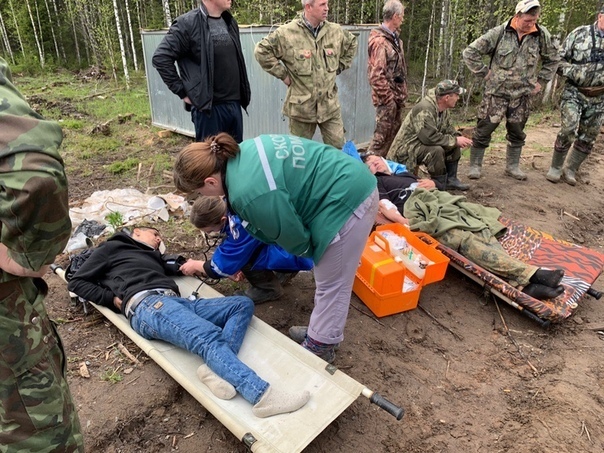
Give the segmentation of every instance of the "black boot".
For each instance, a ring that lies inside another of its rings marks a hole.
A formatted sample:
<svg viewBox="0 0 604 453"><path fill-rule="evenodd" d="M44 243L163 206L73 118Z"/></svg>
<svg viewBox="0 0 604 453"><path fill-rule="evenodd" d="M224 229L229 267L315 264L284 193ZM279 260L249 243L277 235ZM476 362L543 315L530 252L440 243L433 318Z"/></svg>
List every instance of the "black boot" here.
<svg viewBox="0 0 604 453"><path fill-rule="evenodd" d="M536 283L531 283L524 287L522 292L536 299L541 300L554 299L565 291L563 286L559 286L555 288Z"/></svg>
<svg viewBox="0 0 604 453"><path fill-rule="evenodd" d="M459 160L455 161L445 163L447 173L446 190L455 190L466 191L470 189L470 185L464 184L458 179L457 175Z"/></svg>
<svg viewBox="0 0 604 453"><path fill-rule="evenodd" d="M298 271L290 272L283 272L275 271L278 280L282 287L285 286L290 283L293 278L299 273Z"/></svg>
<svg viewBox="0 0 604 453"><path fill-rule="evenodd" d="M559 286L564 275L564 270L560 269L550 270L539 268L530 278L530 283L535 283L547 286L552 288L556 288Z"/></svg>
<svg viewBox="0 0 604 453"><path fill-rule="evenodd" d="M435 185L438 190L445 191L446 189L446 184L447 176L445 175L440 175L438 176L431 176L432 181L434 181Z"/></svg>
<svg viewBox="0 0 604 453"><path fill-rule="evenodd" d="M243 294L253 300L256 305L275 300L283 296L283 290L276 275L272 271L264 270L252 270L244 268L242 271L250 284L250 288L243 292Z"/></svg>

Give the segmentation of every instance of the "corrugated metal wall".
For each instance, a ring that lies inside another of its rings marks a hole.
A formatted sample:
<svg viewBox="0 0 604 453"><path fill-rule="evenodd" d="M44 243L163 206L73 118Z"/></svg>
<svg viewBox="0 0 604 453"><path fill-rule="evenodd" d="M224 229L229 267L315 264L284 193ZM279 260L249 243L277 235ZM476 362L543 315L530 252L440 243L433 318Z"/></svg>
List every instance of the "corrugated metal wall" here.
<svg viewBox="0 0 604 453"><path fill-rule="evenodd" d="M285 84L263 71L252 54L256 43L270 32L272 27L242 27L240 31L243 50L251 86L252 96L248 111L249 115L244 115L244 139L251 138L264 133L288 133L288 119L281 114L282 106L286 91ZM369 33L372 26L344 27L357 36L359 43L358 52L351 68L338 76L338 86L343 118L347 139L360 143L370 140L373 133L375 117L375 110L371 102L371 94L367 79L367 48ZM189 112L184 110L182 101L168 89L151 63L152 56L166 32L162 31L142 31L142 37L145 65L152 115L152 124L190 136L194 136L194 129ZM318 130L315 139L320 140L320 134Z"/></svg>

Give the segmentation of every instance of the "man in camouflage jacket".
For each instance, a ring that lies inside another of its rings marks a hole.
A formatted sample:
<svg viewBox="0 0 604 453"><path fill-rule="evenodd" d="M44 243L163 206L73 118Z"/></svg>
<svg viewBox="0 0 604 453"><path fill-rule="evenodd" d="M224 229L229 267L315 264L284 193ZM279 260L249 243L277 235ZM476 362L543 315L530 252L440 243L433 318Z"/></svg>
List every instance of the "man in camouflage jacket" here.
<svg viewBox="0 0 604 453"><path fill-rule="evenodd" d="M565 40L561 54L562 59L557 73L567 78L561 98L561 127L554 145L551 167L546 177L550 181L556 183L562 179L570 185L576 185L575 173L591 151L604 119L604 5L599 11L596 22L591 25L581 26L572 31ZM565 158L572 144L573 149L565 166Z"/></svg>
<svg viewBox="0 0 604 453"><path fill-rule="evenodd" d="M390 148L387 158L406 165L409 170L416 174L418 165L424 165L440 190L468 190L469 186L461 182L457 177L458 162L461 156L461 148L466 148L472 145L471 140L462 136L452 125L449 110L454 108L460 96L466 91L459 86L457 82L450 80L445 80L438 83L435 89L429 91L428 95L412 108L405 118Z"/></svg>
<svg viewBox="0 0 604 453"><path fill-rule="evenodd" d="M43 300L48 288L42 277L57 254L63 250L70 236L71 226L68 209L67 180L58 150L62 140L62 132L57 123L44 120L29 107L12 83L10 71L6 62L0 57L0 314L0 449L4 452L83 452L83 440L78 419L66 379L66 361L61 341L44 307Z"/></svg>
<svg viewBox="0 0 604 453"><path fill-rule="evenodd" d="M404 16L404 8L400 0L388 0L383 9L383 22L380 27L373 29L370 34L368 44L368 77L372 92L372 101L376 109L376 125L369 151L380 156L386 156L393 140L401 125L402 119L402 113L407 97L407 70L404 57L403 44L397 33L402 23Z"/></svg>
<svg viewBox="0 0 604 453"><path fill-rule="evenodd" d="M301 16L280 27L258 43L255 49L255 57L264 70L284 82L288 87L282 113L289 118L289 129L291 134L311 140L318 124L325 143L341 149L345 141L340 105L337 93L336 76L351 66L358 44L355 36L338 25L327 21L328 0L302 0L304 10Z"/></svg>
<svg viewBox="0 0 604 453"><path fill-rule="evenodd" d="M474 144L471 149L469 179L479 179L485 150L489 146L492 134L501 121L505 118L507 131L506 174L518 180L526 180L526 174L520 170L519 163L526 136L524 128L529 116L531 98L539 92L543 86L553 78L559 61L558 51L548 31L537 23L540 13L540 5L538 0L521 0L516 6L516 13L510 21L492 29L469 45L463 52L463 59L471 72L485 78L484 96L478 111L478 122L472 139ZM482 59L489 56L489 63L485 64Z"/></svg>

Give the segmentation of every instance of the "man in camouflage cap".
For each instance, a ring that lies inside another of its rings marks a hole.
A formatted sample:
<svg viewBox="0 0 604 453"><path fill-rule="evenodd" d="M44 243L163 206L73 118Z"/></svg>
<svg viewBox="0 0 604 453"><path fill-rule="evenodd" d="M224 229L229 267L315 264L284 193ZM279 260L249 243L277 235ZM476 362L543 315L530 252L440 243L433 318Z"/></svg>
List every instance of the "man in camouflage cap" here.
<svg viewBox="0 0 604 453"><path fill-rule="evenodd" d="M546 177L550 181L556 183L562 179L570 185L577 185L575 174L584 160L590 154L604 119L604 5L598 12L596 23L578 27L568 35L563 45L561 62L557 73L567 78L561 98L561 127L555 142L551 165ZM565 165L565 159L572 144L573 148Z"/></svg>
<svg viewBox="0 0 604 453"><path fill-rule="evenodd" d="M417 174L417 166L424 164L433 179L440 190L468 190L469 186L461 182L457 176L458 163L461 156L461 149L471 146L472 141L456 131L452 124L448 110L454 108L459 98L465 91L458 83L452 80L445 80L438 83L435 89L430 91L407 115L393 142L388 154L388 159L404 164L411 171Z"/></svg>
<svg viewBox="0 0 604 453"><path fill-rule="evenodd" d="M402 119L402 113L407 97L407 69L404 56L403 45L398 33L404 17L404 8L400 0L388 0L383 7L383 24L371 31L368 43L368 77L372 92L372 101L376 109L376 124L373 138L369 147L370 152L383 156L387 154L393 140L401 125Z"/></svg>
<svg viewBox="0 0 604 453"><path fill-rule="evenodd" d="M477 114L478 122L473 136L468 177L472 179L480 178L485 149L489 146L492 134L502 120L506 119L507 138L506 165L505 174L519 180L526 180L526 174L518 167L526 136L524 128L529 116L531 100L554 75L559 61L558 51L548 31L537 23L540 13L540 5L538 0L521 0L516 6L514 15L511 20L490 30L470 44L463 52L463 60L471 71L485 80L485 86L483 98ZM485 55L490 60L486 63L482 61Z"/></svg>
<svg viewBox="0 0 604 453"><path fill-rule="evenodd" d="M255 56L262 68L270 74L283 81L288 88L283 108L283 114L289 118L289 131L293 135L311 139L318 125L325 143L341 149L345 141L341 110L337 92L336 76L351 66L358 44L355 36L338 25L327 21L328 0L301 0L304 10L299 17L280 27L258 43L255 49Z"/></svg>
<svg viewBox="0 0 604 453"><path fill-rule="evenodd" d="M57 254L64 249L71 231L68 207L67 180L58 150L62 140L62 132L57 123L45 120L33 111L13 85L7 63L0 57L0 188L0 364L0 449L4 452L83 452L83 440L78 419L65 376L66 360L60 339L44 307L43 300L48 288L42 277Z"/></svg>

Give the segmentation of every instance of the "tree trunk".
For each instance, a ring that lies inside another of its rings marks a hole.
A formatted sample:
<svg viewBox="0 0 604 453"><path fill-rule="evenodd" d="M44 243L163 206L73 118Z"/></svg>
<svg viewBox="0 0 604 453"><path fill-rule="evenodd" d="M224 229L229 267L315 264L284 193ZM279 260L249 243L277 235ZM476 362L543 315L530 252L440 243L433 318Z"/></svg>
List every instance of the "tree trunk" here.
<svg viewBox="0 0 604 453"><path fill-rule="evenodd" d="M48 3L48 0L44 0L45 6L47 13L48 17L48 21L51 29L51 33L56 53L57 61L58 64L61 60L58 43L57 40L50 10Z"/></svg>
<svg viewBox="0 0 604 453"><path fill-rule="evenodd" d="M53 8L55 15L57 19L57 27L59 31L60 33L62 29L62 22L58 12L57 3L56 5L56 0L52 0ZM59 44L62 56L64 61L67 60L65 49L62 37L62 34L60 34ZM77 41L75 44L76 44L77 47Z"/></svg>
<svg viewBox="0 0 604 453"><path fill-rule="evenodd" d="M426 91L426 85L428 65L429 57L430 43L432 34L432 30L435 16L435 10L436 0L433 0L431 18L428 33L426 49L425 53L424 66L424 72L422 82L422 98L425 97Z"/></svg>
<svg viewBox="0 0 604 453"><path fill-rule="evenodd" d="M29 0L25 0L29 15L31 21L32 27L33 32L39 55L39 59L41 67L44 68L45 64L44 54L38 34L37 28L29 2Z"/></svg>
<svg viewBox="0 0 604 453"><path fill-rule="evenodd" d="M114 14L115 16L116 26L120 48L120 52L122 58L123 70L126 83L128 89L130 85L130 80L127 63L126 54L124 43L124 38L122 33L118 7L117 0L113 0Z"/></svg>
<svg viewBox="0 0 604 453"><path fill-rule="evenodd" d="M165 22L168 28L169 28L172 22L172 18L171 16L170 9L169 0L162 0L163 6L163 10L164 14Z"/></svg>
<svg viewBox="0 0 604 453"><path fill-rule="evenodd" d="M3 18L3 17L0 11L0 24L2 36L2 40L7 53L10 57L11 61L14 66L15 63L14 56L11 48L10 43Z"/></svg>
<svg viewBox="0 0 604 453"><path fill-rule="evenodd" d="M133 58L134 67L135 71L138 71L138 66L136 48L134 38L132 23L130 14L129 1L130 0L125 0L125 4L127 17L128 27L130 36L131 46Z"/></svg>
<svg viewBox="0 0 604 453"><path fill-rule="evenodd" d="M14 23L15 28L23 57L25 57L25 49L22 40L19 26L16 19L16 16L12 2L12 0L9 0L9 4Z"/></svg>
<svg viewBox="0 0 604 453"><path fill-rule="evenodd" d="M441 12L438 43L437 48L436 64L435 75L439 78L441 77L443 64L442 63L444 46L446 23L446 16L448 8L447 0L442 0L441 7Z"/></svg>

